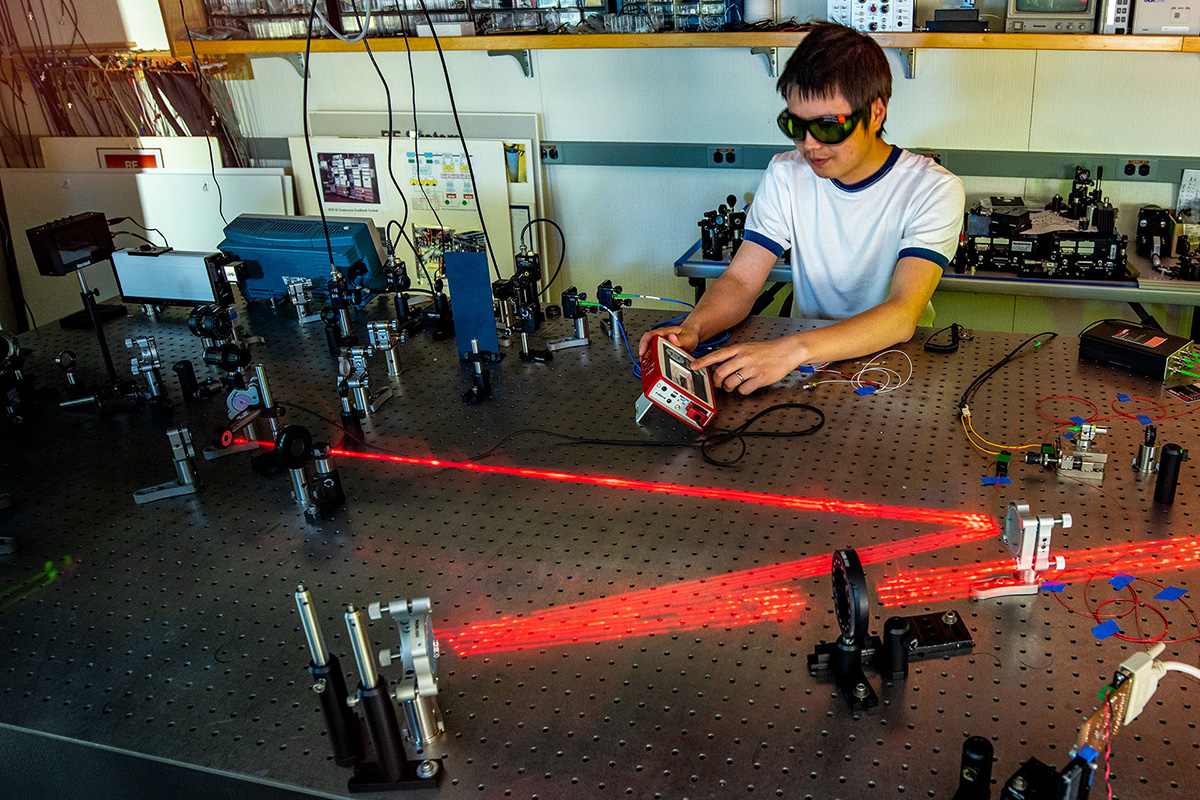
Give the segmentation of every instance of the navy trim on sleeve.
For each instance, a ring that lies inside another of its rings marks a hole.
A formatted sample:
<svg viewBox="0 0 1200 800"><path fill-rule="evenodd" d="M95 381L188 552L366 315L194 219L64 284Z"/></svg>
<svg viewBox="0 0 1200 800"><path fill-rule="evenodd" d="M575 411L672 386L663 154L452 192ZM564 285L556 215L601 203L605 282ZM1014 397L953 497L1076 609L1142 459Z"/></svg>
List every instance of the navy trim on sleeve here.
<svg viewBox="0 0 1200 800"><path fill-rule="evenodd" d="M940 253L930 249L917 247L909 247L901 250L898 255L898 258L913 257L920 258L934 263L945 270L949 265L949 260Z"/></svg>
<svg viewBox="0 0 1200 800"><path fill-rule="evenodd" d="M854 192L862 190L872 185L876 182L881 179L893 168L901 153L901 148L893 145L892 150L885 162L876 172L861 181L851 184L844 183L836 179L833 180L834 185L845 191Z"/></svg>
<svg viewBox="0 0 1200 800"><path fill-rule="evenodd" d="M782 245L759 233L751 230L746 230L744 234L744 239L754 243L770 251L778 258L786 248Z"/></svg>

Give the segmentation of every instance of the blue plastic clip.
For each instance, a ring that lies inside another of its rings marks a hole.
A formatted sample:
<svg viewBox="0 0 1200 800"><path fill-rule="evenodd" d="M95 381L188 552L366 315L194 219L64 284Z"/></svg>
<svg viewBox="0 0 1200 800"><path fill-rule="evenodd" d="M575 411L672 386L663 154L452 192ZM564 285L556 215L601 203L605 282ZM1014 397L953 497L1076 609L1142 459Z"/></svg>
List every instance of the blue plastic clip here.
<svg viewBox="0 0 1200 800"><path fill-rule="evenodd" d="M1087 420L1077 415L1068 418L1075 424L1081 426L1087 424Z"/></svg>
<svg viewBox="0 0 1200 800"><path fill-rule="evenodd" d="M1046 582L1041 584L1041 589L1052 592L1059 593L1064 591L1067 585L1066 583L1056 582Z"/></svg>
<svg viewBox="0 0 1200 800"><path fill-rule="evenodd" d="M1126 587L1135 580L1135 577L1127 574L1121 573L1110 579L1110 583L1115 590L1120 590Z"/></svg>
<svg viewBox="0 0 1200 800"><path fill-rule="evenodd" d="M1092 628L1092 633L1096 638L1101 640L1106 639L1117 633L1121 633L1121 630L1115 621L1110 619Z"/></svg>
<svg viewBox="0 0 1200 800"><path fill-rule="evenodd" d="M874 387L868 386L864 386L856 389L855 391L857 395L864 396L876 393L876 390Z"/></svg>
<svg viewBox="0 0 1200 800"><path fill-rule="evenodd" d="M1128 402L1131 400L1130 396L1123 393L1118 393L1116 396L1117 400L1123 402Z"/></svg>
<svg viewBox="0 0 1200 800"><path fill-rule="evenodd" d="M1168 587L1153 597L1155 599L1169 601L1177 600L1185 594L1186 594L1188 590L1177 587Z"/></svg>
<svg viewBox="0 0 1200 800"><path fill-rule="evenodd" d="M1140 414L1135 417L1144 427L1153 423L1153 421L1148 415Z"/></svg>

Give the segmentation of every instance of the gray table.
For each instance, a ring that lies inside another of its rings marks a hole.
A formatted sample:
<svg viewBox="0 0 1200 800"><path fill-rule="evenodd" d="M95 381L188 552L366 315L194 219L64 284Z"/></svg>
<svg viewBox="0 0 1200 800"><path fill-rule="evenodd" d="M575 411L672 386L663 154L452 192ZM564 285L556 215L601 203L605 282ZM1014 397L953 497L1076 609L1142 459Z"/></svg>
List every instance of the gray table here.
<svg viewBox="0 0 1200 800"><path fill-rule="evenodd" d="M341 458L349 507L333 521L307 525L290 499L287 479L253 476L245 454L198 465L202 494L136 508L130 493L173 476L164 428L182 421L201 439L223 420L220 400L177 407L172 421L143 409L103 416L45 406L20 428L0 434L0 487L17 501L0 524L21 546L0 568L5 590L28 581L53 560L59 576L0 611L0 757L5 797L345 797L348 772L334 765L305 667L308 658L291 595L300 580L314 592L331 649L354 676L341 613L346 605L429 595L439 638L506 615L573 615L570 606L687 584L711 608L742 601L742 582L722 588L721 576L824 557L836 548L911 541L947 527L871 514L863 516L524 477ZM460 658L443 649L439 680L447 733L429 750L446 764L442 798L757 797L953 796L963 738L975 733L992 739L1001 783L1031 756L1060 767L1098 690L1138 646L1092 637L1093 618L1069 612L1051 595L981 602L959 599L875 611L874 631L885 616L958 608L976 638L974 655L914 664L908 681L880 688L881 708L855 720L831 686L808 676L806 655L837 632L824 569L775 586L800 612L742 625L715 621L658 634L507 649ZM1196 534L1196 470L1188 463L1175 505L1158 508L1128 467L1142 433L1136 421L1115 420L1100 446L1113 456L1104 494L1015 463L1012 486L983 487L992 462L967 446L954 412L956 398L973 377L1021 341L1015 334L981 334L950 356L922 352L923 331L905 349L916 367L910 383L894 393L858 396L841 384L722 397L718 424L733 425L774 403L800 400L823 408L827 425L805 439L754 439L738 467L713 468L692 448L565 446L535 434L519 435L484 463L957 513L1000 514L1009 500L1026 499L1036 512L1075 514L1075 526L1054 539L1071 566L1073 550ZM459 402L467 377L449 344L421 335L403 345L398 395L371 419L369 439L396 452L463 461L517 430L536 426L586 437L689 440L693 435L662 413L633 423L634 381L624 348L596 334L590 347L559 352L546 366L507 358L493 375L494 399L477 407ZM1049 393L1085 396L1106 412L1115 392L1159 398L1161 384L1076 359L1076 341L1060 337L1002 370L975 398L975 425L994 440L1013 442L1039 433L1033 403ZM1140 718L1113 741L1112 774L1118 797L1196 798L1200 791L1191 685L1170 674ZM336 418L335 371L319 326L299 327L291 309L254 306L242 318L266 343L255 348L279 399ZM866 569L882 585L899 574L1008 558L992 537L935 550L895 555ZM54 352L69 346L81 356L85 378L102 377L93 338L51 326L22 338L42 386L55 385ZM153 334L166 363L200 353L180 311L168 311L157 324L138 317L109 325L118 363L125 335ZM804 323L755 318L734 337L778 336ZM1161 440L1200 445L1187 416L1160 423ZM1197 627L1178 603L1168 609L1172 639L1194 636ZM293 407L288 418L332 438L332 426ZM1197 644L1170 644L1163 657L1196 663ZM1144 576L1189 589L1195 569ZM659 317L636 309L626 313L633 336ZM1046 411L1087 414L1082 402L1052 400ZM1117 595L1100 576L1090 589L1093 603ZM385 625L370 628L376 647L392 642ZM768 422L777 428L810 424L802 415ZM1077 583L1062 596L1072 606L1084 603ZM381 359L372 366L376 385L386 383Z"/></svg>
<svg viewBox="0 0 1200 800"><path fill-rule="evenodd" d="M1129 303L1142 315L1141 303L1156 303L1194 307L1200 304L1200 281L1185 281L1159 274L1152 269L1147 259L1131 254L1128 261L1139 278L1129 281L1097 281L1026 278L997 272L970 274L945 273L937 286L940 291L1010 296L1045 297L1111 301ZM674 264L675 275L688 278L697 299L702 295L707 282L720 276L730 262L705 260L700 253L700 243L696 242ZM792 279L789 265L781 261L771 270L768 282L789 284ZM1200 339L1200 315L1194 315L1192 337Z"/></svg>

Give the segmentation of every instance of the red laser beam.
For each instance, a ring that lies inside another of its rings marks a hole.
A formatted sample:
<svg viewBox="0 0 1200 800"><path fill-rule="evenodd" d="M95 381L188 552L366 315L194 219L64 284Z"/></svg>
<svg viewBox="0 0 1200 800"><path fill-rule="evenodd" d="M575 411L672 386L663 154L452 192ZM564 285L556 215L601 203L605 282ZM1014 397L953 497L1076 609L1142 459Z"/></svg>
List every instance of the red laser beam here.
<svg viewBox="0 0 1200 800"><path fill-rule="evenodd" d="M969 597L973 589L1013 584L1014 562L1010 559L969 566L956 566L903 573L879 583L877 596L884 607L915 605ZM1124 544L1064 553L1069 563L1065 570L1048 572L1046 578L1060 583L1085 579L1119 557L1120 572L1129 573L1139 572L1150 573L1176 569L1193 569L1200 565L1200 538L1176 538L1142 543L1132 546Z"/></svg>
<svg viewBox="0 0 1200 800"><path fill-rule="evenodd" d="M731 627L763 621L782 621L796 615L805 605L786 583L830 574L830 555L818 555L770 566L658 587L527 614L507 615L492 621L468 624L445 638L459 656L573 643L601 641L716 626ZM358 452L335 448L329 451L335 457L452 469L681 496L758 504L804 511L947 525L953 527L910 539L865 546L857 551L863 564L886 562L912 554L996 536L999 531L995 519L978 513L933 510L664 483L527 468L490 465L433 458ZM271 442L256 442L261 447L273 447Z"/></svg>
<svg viewBox="0 0 1200 800"><path fill-rule="evenodd" d="M492 621L468 624L445 638L459 656L573 643L602 641L630 636L717 626L728 627L772 620L781 622L799 612L803 605L786 585L796 581L830 575L831 556L819 555L774 565L662 586L526 614L506 615ZM981 528L969 530L955 529L920 535L911 539L865 546L857 551L863 564L881 563L899 557L993 536L996 530Z"/></svg>

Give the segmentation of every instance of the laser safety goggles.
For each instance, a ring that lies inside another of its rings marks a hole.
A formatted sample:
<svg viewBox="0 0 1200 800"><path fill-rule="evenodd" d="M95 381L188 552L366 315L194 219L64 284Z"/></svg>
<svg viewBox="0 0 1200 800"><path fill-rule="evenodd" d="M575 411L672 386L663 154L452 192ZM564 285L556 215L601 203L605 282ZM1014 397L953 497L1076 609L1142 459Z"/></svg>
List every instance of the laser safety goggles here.
<svg viewBox="0 0 1200 800"><path fill-rule="evenodd" d="M780 130L789 138L797 142L804 141L806 133L810 133L817 142L829 145L839 144L851 135L865 114L865 109L846 115L825 116L809 120L794 115L786 108L780 112L777 120Z"/></svg>

